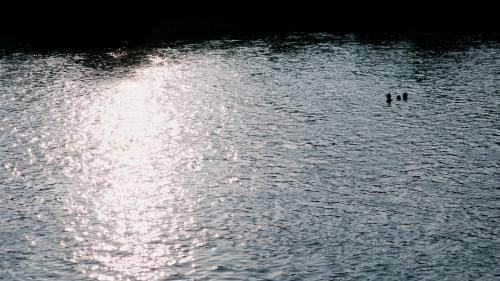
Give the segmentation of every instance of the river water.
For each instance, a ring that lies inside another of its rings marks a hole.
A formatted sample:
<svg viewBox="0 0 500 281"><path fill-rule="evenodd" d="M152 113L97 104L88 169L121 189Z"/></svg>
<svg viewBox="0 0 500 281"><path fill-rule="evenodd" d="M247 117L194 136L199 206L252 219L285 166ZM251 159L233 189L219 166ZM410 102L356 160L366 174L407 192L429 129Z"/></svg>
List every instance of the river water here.
<svg viewBox="0 0 500 281"><path fill-rule="evenodd" d="M470 280L499 280L500 272L500 41L479 35L444 36L439 34L389 35L363 35L294 34L290 36L181 42L119 50L0 50L0 280ZM396 101L395 95L409 93L408 101ZM386 93L393 93L393 103L386 103Z"/></svg>

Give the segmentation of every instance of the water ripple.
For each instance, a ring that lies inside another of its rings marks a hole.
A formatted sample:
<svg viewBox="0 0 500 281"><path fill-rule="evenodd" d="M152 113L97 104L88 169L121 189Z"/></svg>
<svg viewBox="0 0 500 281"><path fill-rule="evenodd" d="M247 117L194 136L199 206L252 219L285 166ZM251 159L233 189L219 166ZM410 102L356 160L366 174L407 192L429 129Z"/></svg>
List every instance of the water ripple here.
<svg viewBox="0 0 500 281"><path fill-rule="evenodd" d="M492 280L499 275L500 165L499 83L500 49L498 42L476 37L451 37L444 41L434 35L374 38L358 35L301 34L288 37L247 40L222 40L113 51L42 53L0 53L0 224L0 279L21 280L382 280L423 279ZM385 102L385 93L410 93L408 101Z"/></svg>

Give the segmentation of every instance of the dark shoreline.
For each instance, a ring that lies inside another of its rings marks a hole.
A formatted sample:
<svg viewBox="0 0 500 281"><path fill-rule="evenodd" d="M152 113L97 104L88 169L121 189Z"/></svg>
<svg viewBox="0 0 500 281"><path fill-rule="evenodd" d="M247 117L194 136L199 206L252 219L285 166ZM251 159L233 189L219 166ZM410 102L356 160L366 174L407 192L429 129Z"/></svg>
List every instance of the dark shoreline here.
<svg viewBox="0 0 500 281"><path fill-rule="evenodd" d="M205 7L197 6L193 8L173 6L147 6L97 10L92 7L62 10L58 7L51 10L45 6L39 11L35 6L22 10L21 14L14 14L0 18L0 46L19 47L114 47L140 45L146 43L166 42L189 39L215 39L225 37L239 37L261 35L278 35L293 32L325 32L335 34L355 33L364 34L391 33L421 33L426 32L464 34L488 34L498 37L500 26L496 11L491 5L460 6L440 7L417 3L404 7L390 4L365 6L363 2L346 5L338 5L334 8L323 5L272 7L253 5L248 7L210 6Z"/></svg>

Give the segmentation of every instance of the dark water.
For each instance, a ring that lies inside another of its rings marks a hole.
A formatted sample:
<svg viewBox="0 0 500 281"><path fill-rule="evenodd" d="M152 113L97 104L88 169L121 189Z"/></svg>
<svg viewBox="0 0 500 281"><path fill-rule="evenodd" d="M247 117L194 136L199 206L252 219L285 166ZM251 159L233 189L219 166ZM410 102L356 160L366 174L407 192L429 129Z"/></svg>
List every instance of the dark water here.
<svg viewBox="0 0 500 281"><path fill-rule="evenodd" d="M409 37L333 36L318 34L272 38L184 43L126 50L62 51L24 52L0 51L0 280L500 280L500 42L480 36L446 37L422 34ZM386 93L409 93L408 101L384 102Z"/></svg>

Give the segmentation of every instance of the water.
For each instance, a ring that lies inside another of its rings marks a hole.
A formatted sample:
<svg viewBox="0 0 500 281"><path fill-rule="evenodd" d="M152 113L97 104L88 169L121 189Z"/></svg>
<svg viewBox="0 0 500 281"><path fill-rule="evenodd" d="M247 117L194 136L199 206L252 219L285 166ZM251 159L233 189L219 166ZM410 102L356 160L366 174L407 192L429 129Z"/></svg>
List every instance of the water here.
<svg viewBox="0 0 500 281"><path fill-rule="evenodd" d="M443 37L439 35L381 36L298 34L285 37L181 43L124 50L0 52L0 280L413 280L495 280L500 279L500 42L480 36ZM409 92L409 101L384 102L388 91L394 95Z"/></svg>

